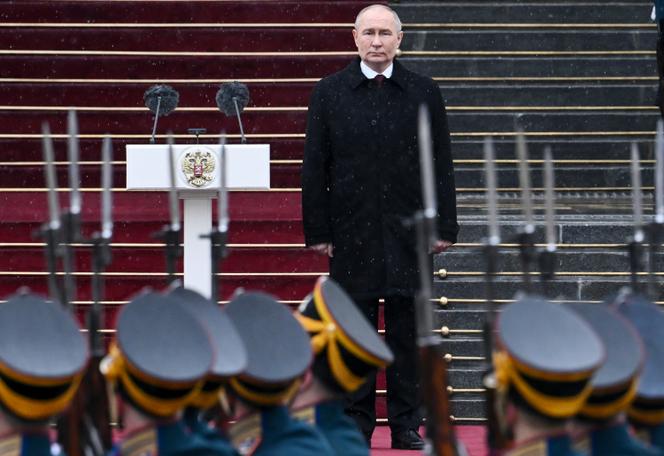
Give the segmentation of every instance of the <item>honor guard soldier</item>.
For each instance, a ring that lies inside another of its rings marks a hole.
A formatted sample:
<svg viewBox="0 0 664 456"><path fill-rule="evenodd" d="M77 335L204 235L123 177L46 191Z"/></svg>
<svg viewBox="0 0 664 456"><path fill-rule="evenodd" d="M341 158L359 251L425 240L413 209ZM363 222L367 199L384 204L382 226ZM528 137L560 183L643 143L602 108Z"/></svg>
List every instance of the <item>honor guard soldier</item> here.
<svg viewBox="0 0 664 456"><path fill-rule="evenodd" d="M354 421L344 413L344 396L355 391L380 369L384 368L393 361L392 352L341 287L331 279L321 277L316 284L313 293L305 299L295 316L310 335L314 358L308 383L304 385L293 407L298 413L311 420L323 434L337 455L351 456L370 455L367 443Z"/></svg>
<svg viewBox="0 0 664 456"><path fill-rule="evenodd" d="M591 392L591 376L601 365L605 356L603 344L597 335L585 321L571 310L536 297L528 296L504 308L497 321L496 350L494 361L498 393L506 399L505 412L514 435L515 447L507 455L550 456L578 455L572 448L572 441L565 428L566 422L579 412Z"/></svg>
<svg viewBox="0 0 664 456"><path fill-rule="evenodd" d="M230 430L231 439L241 454L304 456L327 456L335 454L320 432L311 426L292 417L287 407L299 389L301 382L311 363L312 353L308 337L289 309L267 294L251 292L239 294L224 309L235 326L247 349L248 365L243 373L230 379L228 389L230 402L236 413L237 422Z"/></svg>
<svg viewBox="0 0 664 456"><path fill-rule="evenodd" d="M643 345L634 327L615 311L605 305L598 305L577 303L568 305L576 312L592 327L602 340L606 349L606 360L600 369L596 372L591 381L592 391L577 417L578 425L588 430L588 434L579 440L575 447L591 454L600 456L661 455L659 451L652 449L632 436L626 422L626 412L636 395L640 372L643 364L644 356Z"/></svg>
<svg viewBox="0 0 664 456"><path fill-rule="evenodd" d="M664 315L658 307L643 296L638 294L631 294L619 300L618 311L634 325L642 339L645 347L646 357L645 363L638 386L636 397L628 411L628 418L635 428L639 437L644 441L664 453L664 336Z"/></svg>
<svg viewBox="0 0 664 456"><path fill-rule="evenodd" d="M87 345L72 315L55 302L47 302L43 298L30 294L19 294L10 298L7 303L0 305L0 455L44 456L59 453L49 440L49 423L51 419L65 410L72 400L80 384L89 355Z"/></svg>
<svg viewBox="0 0 664 456"><path fill-rule="evenodd" d="M116 325L116 336L101 366L102 371L113 384L119 397L119 418L125 427L122 439L114 448L113 455L160 456L182 454L199 455L213 455L218 453L209 447L203 439L188 432L180 418L181 412L199 392L212 364L213 352L208 336L196 318L180 306L176 300L153 292L146 292L134 299L121 310Z"/></svg>
<svg viewBox="0 0 664 456"><path fill-rule="evenodd" d="M188 430L204 438L207 442L225 454L236 455L237 453L227 438L217 429L210 427L204 418L205 412L220 406L220 397L225 394L224 386L229 378L244 371L248 361L244 345L232 322L220 308L210 300L192 290L179 287L172 290L168 296L179 301L186 310L196 317L201 325L205 327L211 339L215 355L212 366L199 393L192 400L191 405L186 408L183 415L183 421Z"/></svg>

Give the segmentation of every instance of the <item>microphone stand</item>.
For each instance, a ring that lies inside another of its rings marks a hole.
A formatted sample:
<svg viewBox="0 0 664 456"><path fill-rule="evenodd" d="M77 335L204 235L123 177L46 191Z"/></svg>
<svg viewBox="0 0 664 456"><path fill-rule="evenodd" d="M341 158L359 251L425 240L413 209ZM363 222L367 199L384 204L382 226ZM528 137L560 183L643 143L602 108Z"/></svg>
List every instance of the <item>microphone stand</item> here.
<svg viewBox="0 0 664 456"><path fill-rule="evenodd" d="M242 144L246 144L246 138L244 132L243 125L241 119L240 111L237 99L238 98L234 96L232 98L235 108L236 114L238 121L240 130L241 138L241 142Z"/></svg>
<svg viewBox="0 0 664 456"><path fill-rule="evenodd" d="M150 140L150 144L154 144L155 142L155 138L157 125L160 112L160 108L162 96L158 96L157 101L157 105L155 115L152 132Z"/></svg>

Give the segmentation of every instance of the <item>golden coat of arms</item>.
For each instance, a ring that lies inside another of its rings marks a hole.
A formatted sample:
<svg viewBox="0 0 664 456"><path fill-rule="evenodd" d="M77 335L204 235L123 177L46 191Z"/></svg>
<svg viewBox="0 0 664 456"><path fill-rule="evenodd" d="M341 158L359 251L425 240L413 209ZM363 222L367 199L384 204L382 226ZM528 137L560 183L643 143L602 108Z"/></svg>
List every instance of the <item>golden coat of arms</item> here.
<svg viewBox="0 0 664 456"><path fill-rule="evenodd" d="M198 188L207 186L214 178L214 174L216 163L215 155L208 151L195 150L185 153L181 161L181 167L188 184Z"/></svg>

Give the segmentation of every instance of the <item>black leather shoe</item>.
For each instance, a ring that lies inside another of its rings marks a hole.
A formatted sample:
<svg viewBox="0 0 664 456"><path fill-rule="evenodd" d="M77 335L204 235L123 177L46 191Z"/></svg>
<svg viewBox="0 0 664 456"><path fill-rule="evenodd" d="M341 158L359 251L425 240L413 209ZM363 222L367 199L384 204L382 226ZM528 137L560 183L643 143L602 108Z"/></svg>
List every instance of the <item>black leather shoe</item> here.
<svg viewBox="0 0 664 456"><path fill-rule="evenodd" d="M424 441L417 431L411 429L409 430L403 431L392 435L392 439L391 448L393 449L416 450L420 450L424 448Z"/></svg>

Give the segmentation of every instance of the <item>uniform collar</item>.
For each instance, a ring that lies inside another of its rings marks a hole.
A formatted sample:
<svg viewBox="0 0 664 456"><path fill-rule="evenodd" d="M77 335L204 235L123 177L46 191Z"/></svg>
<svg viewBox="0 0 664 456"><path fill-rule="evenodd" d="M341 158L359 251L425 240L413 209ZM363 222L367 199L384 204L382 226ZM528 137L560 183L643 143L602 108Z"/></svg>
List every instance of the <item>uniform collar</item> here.
<svg viewBox="0 0 664 456"><path fill-rule="evenodd" d="M369 80L363 73L360 66L361 59L358 57L349 64L345 71L348 82L351 88L355 89ZM389 79L399 87L403 89L406 87L406 76L407 70L395 59L392 64L392 73Z"/></svg>

